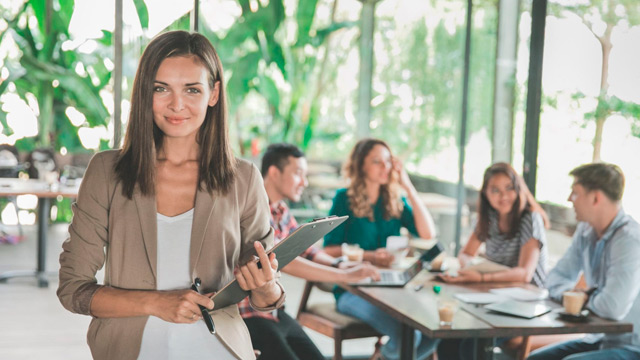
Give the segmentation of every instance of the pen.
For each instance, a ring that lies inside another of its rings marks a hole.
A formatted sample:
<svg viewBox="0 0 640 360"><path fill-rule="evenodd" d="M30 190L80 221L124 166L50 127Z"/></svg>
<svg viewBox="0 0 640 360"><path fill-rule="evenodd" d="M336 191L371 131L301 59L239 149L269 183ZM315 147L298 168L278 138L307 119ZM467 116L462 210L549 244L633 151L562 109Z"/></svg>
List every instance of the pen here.
<svg viewBox="0 0 640 360"><path fill-rule="evenodd" d="M215 334L216 330L215 331L215 326L211 317L211 316L208 311L204 306L200 305L198 305L201 311L203 318L204 321L208 329L211 334ZM194 282L190 288L198 293L200 293L198 288L201 284L201 280L197 277Z"/></svg>

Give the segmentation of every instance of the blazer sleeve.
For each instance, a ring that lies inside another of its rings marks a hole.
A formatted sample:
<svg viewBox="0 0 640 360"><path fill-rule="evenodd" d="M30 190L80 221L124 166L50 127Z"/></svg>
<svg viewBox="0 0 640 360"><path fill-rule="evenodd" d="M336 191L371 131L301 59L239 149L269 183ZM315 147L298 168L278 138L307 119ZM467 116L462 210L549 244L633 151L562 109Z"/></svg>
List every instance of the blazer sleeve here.
<svg viewBox="0 0 640 360"><path fill-rule="evenodd" d="M274 234L270 224L270 213L267 194L264 188L263 181L255 165L246 163L242 165L250 167L248 174L248 180L246 184L246 190L244 194L243 206L240 214L241 246L241 252L240 265L244 265L248 261L252 259L251 257L254 253L253 241L260 241L267 250L273 246L274 242ZM242 176L242 170L237 176Z"/></svg>
<svg viewBox="0 0 640 360"><path fill-rule="evenodd" d="M270 225L270 211L267 194L264 188L263 181L258 170L255 165L251 164L249 178L247 185L246 195L240 221L242 248L242 255L240 260L240 264L246 263L254 253L253 241L260 241L263 245L265 249L270 249L274 243L274 232ZM256 310L265 312L274 310L281 307L284 303L286 298L286 294L284 289L277 279L276 284L281 288L281 297L273 304L266 307L259 307L253 304L251 297L250 295L249 299L251 306Z"/></svg>
<svg viewBox="0 0 640 360"><path fill-rule="evenodd" d="M91 301L95 293L100 287L95 276L97 271L102 268L105 262L105 249L108 240L108 222L109 206L108 175L111 171L106 171L104 156L98 154L92 158L83 178L76 202L72 203L73 219L69 229L69 237L62 245L63 250L60 257L59 286L57 292L60 301L65 308L72 312L81 314L90 315L90 309Z"/></svg>

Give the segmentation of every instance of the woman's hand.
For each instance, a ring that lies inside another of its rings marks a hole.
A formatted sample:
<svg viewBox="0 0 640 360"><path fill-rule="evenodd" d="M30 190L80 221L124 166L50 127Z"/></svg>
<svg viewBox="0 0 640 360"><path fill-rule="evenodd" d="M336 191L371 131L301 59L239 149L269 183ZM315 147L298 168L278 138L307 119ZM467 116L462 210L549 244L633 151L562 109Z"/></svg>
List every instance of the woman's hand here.
<svg viewBox="0 0 640 360"><path fill-rule="evenodd" d="M276 283L278 263L274 253L267 255L262 244L257 241L253 243L258 256L259 262L251 261L235 271L236 278L241 288L246 291L251 291L251 298L254 304L261 307L266 307L276 302L279 298L281 294L280 288ZM258 268L258 263L260 263L261 268Z"/></svg>
<svg viewBox="0 0 640 360"><path fill-rule="evenodd" d="M355 266L350 267L344 270L344 280L342 281L349 283L358 281L368 277L376 281L380 281L380 275L378 269L374 266L367 262L362 262L364 263L359 263Z"/></svg>
<svg viewBox="0 0 640 360"><path fill-rule="evenodd" d="M439 276L444 281L448 283L466 283L481 282L482 278L481 274L479 272L472 270L459 270L457 276L453 276L445 274Z"/></svg>
<svg viewBox="0 0 640 360"><path fill-rule="evenodd" d="M395 257L389 251L384 248L379 248L374 251L374 253L373 264L380 267L390 267Z"/></svg>
<svg viewBox="0 0 640 360"><path fill-rule="evenodd" d="M190 289L185 290L163 291L157 291L150 306L150 314L168 322L177 323L194 323L202 318L201 312L198 305L201 305L210 310L214 308L214 303L210 297L198 293Z"/></svg>
<svg viewBox="0 0 640 360"><path fill-rule="evenodd" d="M398 175L399 184L406 190L404 191L410 192L413 188L413 184L412 184L408 175L402 163L403 162L394 156L392 159L392 168Z"/></svg>

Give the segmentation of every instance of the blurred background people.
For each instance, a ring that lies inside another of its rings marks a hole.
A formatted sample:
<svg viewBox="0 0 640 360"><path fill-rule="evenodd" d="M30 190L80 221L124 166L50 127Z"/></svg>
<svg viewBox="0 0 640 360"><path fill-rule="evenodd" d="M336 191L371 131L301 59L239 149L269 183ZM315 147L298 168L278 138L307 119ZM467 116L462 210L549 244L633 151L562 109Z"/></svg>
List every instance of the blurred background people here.
<svg viewBox="0 0 640 360"><path fill-rule="evenodd" d="M381 267L389 267L395 257L385 249L387 237L400 235L400 230L403 226L412 234L421 238L429 239L435 236L435 227L432 217L420 199L400 160L394 158L388 145L382 140L369 138L361 140L354 147L344 167L345 174L349 180L349 188L337 190L329 215L350 216L348 220L326 236L324 240L325 251L334 256L342 255L341 243L358 244L364 251L364 260ZM399 358L401 324L391 316L362 298L336 287L334 291L338 311L357 318L370 325L381 333L389 336L388 342L380 349L385 359L392 360ZM415 342L417 359L425 359L433 352L438 342L416 331ZM406 197L401 194L402 189L406 193Z"/></svg>
<svg viewBox="0 0 640 360"><path fill-rule="evenodd" d="M269 145L263 156L261 168L265 187L269 200L271 225L274 230L275 243L285 238L298 227L296 219L291 215L286 201L299 202L307 185L307 162L303 152L294 145L282 143ZM273 312L260 312L253 310L246 299L240 303L240 310L251 335L254 348L261 352L260 360L314 360L326 359L297 322L281 308ZM286 273L310 281L335 282L354 282L367 277L379 278L375 267L367 263L357 263L345 261L342 257L333 257L318 249L311 247L281 270Z"/></svg>

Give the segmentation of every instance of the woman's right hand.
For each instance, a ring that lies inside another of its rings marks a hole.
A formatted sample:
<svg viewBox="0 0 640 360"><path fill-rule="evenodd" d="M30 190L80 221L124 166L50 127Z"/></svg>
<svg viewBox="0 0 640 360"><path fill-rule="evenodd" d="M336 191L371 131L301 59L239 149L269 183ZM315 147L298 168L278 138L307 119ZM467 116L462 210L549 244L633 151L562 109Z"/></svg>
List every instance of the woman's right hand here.
<svg viewBox="0 0 640 360"><path fill-rule="evenodd" d="M163 291L157 291L150 306L150 314L168 322L177 323L194 323L202 318L201 312L198 306L199 304L210 310L214 308L214 303L212 299L204 295L198 293L190 289L183 290Z"/></svg>
<svg viewBox="0 0 640 360"><path fill-rule="evenodd" d="M359 281L363 279L368 277L375 281L380 281L380 275L378 269L374 266L368 262L364 262L357 265L342 270L345 272L345 277L344 282L350 283Z"/></svg>
<svg viewBox="0 0 640 360"><path fill-rule="evenodd" d="M383 248L379 248L374 251L373 264L379 267L390 267L395 257L387 249Z"/></svg>

